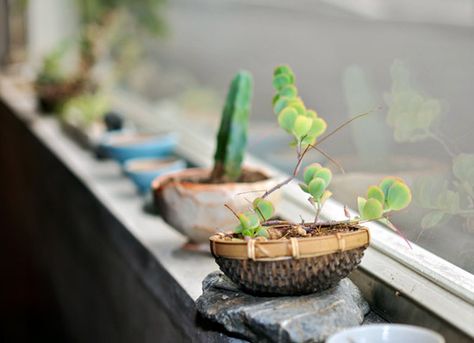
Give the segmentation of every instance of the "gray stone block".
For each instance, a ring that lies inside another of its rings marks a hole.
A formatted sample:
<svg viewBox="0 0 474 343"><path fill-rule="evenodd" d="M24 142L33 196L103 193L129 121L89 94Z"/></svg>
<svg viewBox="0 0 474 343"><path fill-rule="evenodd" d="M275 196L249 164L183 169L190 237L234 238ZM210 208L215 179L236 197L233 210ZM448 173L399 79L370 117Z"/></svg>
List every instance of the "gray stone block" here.
<svg viewBox="0 0 474 343"><path fill-rule="evenodd" d="M242 336L252 341L265 342L322 342L330 335L342 329L359 325L363 322L365 314L369 313L369 306L362 296L359 290L349 279L345 278L336 286L321 293L294 297L256 297L243 292L224 275L220 272L213 272L206 277L203 282L203 294L198 298L196 303L198 311L206 318L221 325L228 331Z"/></svg>

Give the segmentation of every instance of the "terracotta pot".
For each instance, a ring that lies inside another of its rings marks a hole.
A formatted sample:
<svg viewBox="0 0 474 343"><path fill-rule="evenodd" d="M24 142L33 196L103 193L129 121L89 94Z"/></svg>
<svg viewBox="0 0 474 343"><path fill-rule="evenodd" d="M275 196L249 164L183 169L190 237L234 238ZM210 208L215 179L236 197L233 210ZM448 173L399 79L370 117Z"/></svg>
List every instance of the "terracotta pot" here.
<svg viewBox="0 0 474 343"><path fill-rule="evenodd" d="M366 227L352 226L353 231L343 232L316 237L269 240L226 240L220 235L215 235L210 238L211 251L221 270L235 283L246 292L264 295L296 295L312 293L324 290L333 286L350 273L360 262L364 252L370 241L369 231Z"/></svg>
<svg viewBox="0 0 474 343"><path fill-rule="evenodd" d="M157 177L152 184L155 205L165 221L185 235L194 243L207 243L210 236L219 231L225 231L232 230L237 224L236 217L223 205L227 204L237 211L248 210L249 204L246 199L251 199L262 193L250 193L254 191L268 190L277 184L279 180L272 178L264 171L250 168L245 170L257 171L264 175L266 179L260 181L248 183L236 183L213 184L192 182L186 180L205 180L210 176L211 169L193 168ZM280 197L279 192L274 192L268 198L276 205Z"/></svg>

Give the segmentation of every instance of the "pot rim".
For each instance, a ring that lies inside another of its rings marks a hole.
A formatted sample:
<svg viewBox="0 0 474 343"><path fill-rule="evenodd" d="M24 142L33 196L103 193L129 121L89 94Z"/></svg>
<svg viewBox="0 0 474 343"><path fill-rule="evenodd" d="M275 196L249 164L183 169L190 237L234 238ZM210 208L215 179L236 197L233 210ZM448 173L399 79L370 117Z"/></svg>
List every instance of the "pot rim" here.
<svg viewBox="0 0 474 343"><path fill-rule="evenodd" d="M304 237L263 241L252 239L245 241L233 241L225 240L218 234L214 235L209 238L210 242L211 253L216 256L232 259L263 261L270 261L288 259L296 259L321 256L368 246L370 242L370 234L368 228L362 226L354 225L357 231L339 232L317 237Z"/></svg>
<svg viewBox="0 0 474 343"><path fill-rule="evenodd" d="M200 176L204 177L209 176L211 172L211 168L189 168L179 171L159 176L152 181L152 189L155 191L168 187L179 185L188 189L212 191L213 190L220 190L224 188L243 187L247 185L254 185L260 183L268 182L270 180L274 179L274 176L266 170L262 168L249 166L244 166L243 169L259 172L266 177L265 179L253 182L241 182L211 183L200 183L181 180L187 177Z"/></svg>

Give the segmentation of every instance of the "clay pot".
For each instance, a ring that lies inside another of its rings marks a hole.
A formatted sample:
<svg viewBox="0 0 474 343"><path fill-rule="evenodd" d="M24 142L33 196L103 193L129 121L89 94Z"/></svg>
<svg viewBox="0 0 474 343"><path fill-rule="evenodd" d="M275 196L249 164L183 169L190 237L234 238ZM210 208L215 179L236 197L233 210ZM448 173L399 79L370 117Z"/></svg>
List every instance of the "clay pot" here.
<svg viewBox="0 0 474 343"><path fill-rule="evenodd" d="M135 158L140 158L150 157L148 158L164 157L170 155L173 151L177 144L178 138L176 134L172 132L155 133L137 132L126 131L121 131L106 133L100 145L101 152L106 156L116 160L121 164L130 159Z"/></svg>
<svg viewBox="0 0 474 343"><path fill-rule="evenodd" d="M353 226L351 231L335 233L316 237L308 237L272 240L255 240L227 239L221 235L215 235L210 238L211 251L222 272L246 292L259 295L299 295L317 292L327 289L335 285L357 267L370 241L369 231L366 227Z"/></svg>
<svg viewBox="0 0 474 343"><path fill-rule="evenodd" d="M183 160L175 157L166 157L164 158L139 158L127 160L123 167L126 174L135 184L139 192L142 193L149 191L152 181L157 177L166 173L174 172L185 168L187 163Z"/></svg>
<svg viewBox="0 0 474 343"><path fill-rule="evenodd" d="M262 174L262 180L254 182L237 182L217 184L204 183L211 173L210 169L193 168L157 177L152 184L155 205L165 221L189 238L192 243L207 243L210 236L221 230L225 231L232 230L237 224L237 219L224 205L228 205L236 211L246 211L250 205L246 199L252 199L264 192L251 192L271 189L280 180L270 177L265 171L251 168L244 168L248 171ZM274 192L268 197L276 205L280 197L278 192Z"/></svg>

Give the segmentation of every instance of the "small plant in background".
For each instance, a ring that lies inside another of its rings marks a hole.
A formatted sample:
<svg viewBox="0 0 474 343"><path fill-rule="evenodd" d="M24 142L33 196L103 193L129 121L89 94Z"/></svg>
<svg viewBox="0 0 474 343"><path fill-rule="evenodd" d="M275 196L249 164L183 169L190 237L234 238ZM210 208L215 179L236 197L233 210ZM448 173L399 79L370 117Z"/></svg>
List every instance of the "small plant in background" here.
<svg viewBox="0 0 474 343"><path fill-rule="evenodd" d="M240 71L234 78L231 83L222 114L220 126L217 136L217 145L214 160L214 166L210 178L212 183L228 182L237 181L242 174L242 163L244 156L247 143L247 138L248 124L253 88L253 83L251 74L245 71Z"/></svg>
<svg viewBox="0 0 474 343"><path fill-rule="evenodd" d="M426 95L414 87L410 71L402 61L395 61L391 68L392 84L391 92L385 95L389 109L387 120L389 125L393 127L395 140L399 142L417 142L432 139L441 145L446 153L452 160L452 179L425 176L416 180L414 187L414 199L423 208L431 210L423 218L421 223L422 229L432 228L448 220L454 216L458 216L464 219L466 227L472 230L474 226L474 155L456 152L449 146L439 128L442 110L442 103L437 99ZM419 233L420 237L424 230Z"/></svg>
<svg viewBox="0 0 474 343"><path fill-rule="evenodd" d="M64 105L61 114L66 121L82 128L88 128L94 123L100 121L104 115L110 108L110 104L107 96L106 96L101 93L90 94L86 93L73 98L67 101Z"/></svg>
<svg viewBox="0 0 474 343"><path fill-rule="evenodd" d="M315 207L315 215L313 223L304 223L299 224L269 219L273 216L274 210L273 205L266 199L269 195L298 177L302 160L309 149L316 149L322 151L316 146L335 133L341 128L362 115L356 116L320 139L326 130L327 124L315 111L307 109L303 101L298 95L298 91L295 85L295 77L293 71L287 66L278 66L274 72L273 85L276 91L273 101L274 112L277 116L280 127L294 137L290 145L295 148L297 160L293 175L283 181L254 200L248 211L241 213L236 213L231 209L239 220L239 224L235 230L235 234L246 239L258 237L265 239L272 236L268 231L275 229L287 231L280 237L284 237L294 231L300 236L322 233L324 228L333 228L344 227L374 220L380 220L394 228L390 223L388 218L391 213L407 207L411 201L411 190L400 178L388 177L382 180L380 184L369 187L366 198L360 197L358 199L360 217L351 218L347 215L348 219L343 221L320 222L319 218L322 208L327 200L332 194L328 189L332 176L331 171L315 162L304 169L303 181L300 185L301 189L310 196L308 200Z"/></svg>

